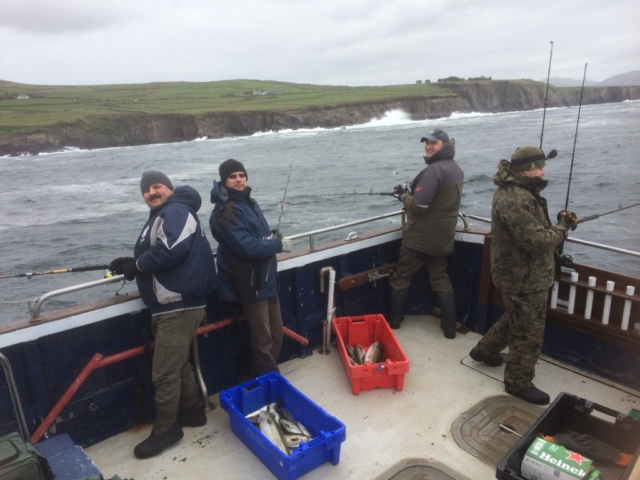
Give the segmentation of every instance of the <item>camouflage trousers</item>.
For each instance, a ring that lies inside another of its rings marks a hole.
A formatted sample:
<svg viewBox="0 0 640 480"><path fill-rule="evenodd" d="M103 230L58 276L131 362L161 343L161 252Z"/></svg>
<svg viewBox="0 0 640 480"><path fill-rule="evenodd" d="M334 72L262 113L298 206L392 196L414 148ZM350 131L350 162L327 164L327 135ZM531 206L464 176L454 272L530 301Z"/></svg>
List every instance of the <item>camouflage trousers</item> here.
<svg viewBox="0 0 640 480"><path fill-rule="evenodd" d="M477 344L476 348L486 356L494 357L508 345L509 349L504 375L505 386L514 391L529 391L533 386L532 381L535 375L535 366L540 354L543 343L546 311L547 307L548 290L525 294L510 294L502 291L502 295L506 311Z"/></svg>
<svg viewBox="0 0 640 480"><path fill-rule="evenodd" d="M452 295L454 292L450 279L447 272L447 257L440 257L429 255L425 253L402 247L400 253L397 269L393 274L389 281L390 286L396 290L402 290L410 287L412 278L423 266L426 266L429 276L431 286L431 290L441 296Z"/></svg>
<svg viewBox="0 0 640 480"><path fill-rule="evenodd" d="M156 392L155 398L156 416L153 432L158 435L163 433L172 427L176 421L179 410L187 411L196 407L201 401L200 390L196 383L194 372L189 360L190 354L190 347L196 330L203 320L205 315L204 307L160 314L152 317L151 328L155 338L155 346L152 365L152 379Z"/></svg>

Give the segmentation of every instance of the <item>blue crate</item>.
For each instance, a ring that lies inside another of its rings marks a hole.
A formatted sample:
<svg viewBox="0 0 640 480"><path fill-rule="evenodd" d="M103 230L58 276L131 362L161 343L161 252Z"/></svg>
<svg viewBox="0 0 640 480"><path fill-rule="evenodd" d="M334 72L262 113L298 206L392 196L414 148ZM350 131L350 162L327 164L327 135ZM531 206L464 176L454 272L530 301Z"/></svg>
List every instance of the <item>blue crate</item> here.
<svg viewBox="0 0 640 480"><path fill-rule="evenodd" d="M327 413L298 390L279 374L271 372L220 393L220 405L229 415L232 431L262 462L279 480L294 480L328 461L337 466L339 462L341 444L346 438L346 427L342 422ZM308 443L304 443L288 456L271 442L253 425L246 419L246 415L282 398L282 406L286 409L309 430L313 437Z"/></svg>

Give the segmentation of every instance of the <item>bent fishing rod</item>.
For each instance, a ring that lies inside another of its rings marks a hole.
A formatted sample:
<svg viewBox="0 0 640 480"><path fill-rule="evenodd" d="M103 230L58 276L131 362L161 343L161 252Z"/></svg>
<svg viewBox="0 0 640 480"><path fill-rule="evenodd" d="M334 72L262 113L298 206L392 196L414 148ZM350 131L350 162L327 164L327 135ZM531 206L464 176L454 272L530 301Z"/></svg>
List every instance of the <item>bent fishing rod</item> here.
<svg viewBox="0 0 640 480"><path fill-rule="evenodd" d="M283 211L285 203L288 186L289 181L293 163L293 159L292 158L290 165L284 190L282 199L280 203L280 209L277 221L275 232L272 232L272 235L276 238L280 235L280 225ZM264 283L268 283L273 257L270 257L268 261Z"/></svg>
<svg viewBox="0 0 640 480"><path fill-rule="evenodd" d="M550 80L550 72L553 50L553 41L550 41L551 48L549 64L548 69L548 76L546 86L544 102L543 114L542 127L540 137L540 150L542 150L544 131L546 112L547 106L548 92Z"/></svg>
<svg viewBox="0 0 640 480"><path fill-rule="evenodd" d="M0 279L26 277L30 279L34 276L54 274L69 273L82 272L103 270L108 269L108 265L90 265L88 266L74 267L62 269L58 269L40 272L30 272L11 275L0 275Z"/></svg>

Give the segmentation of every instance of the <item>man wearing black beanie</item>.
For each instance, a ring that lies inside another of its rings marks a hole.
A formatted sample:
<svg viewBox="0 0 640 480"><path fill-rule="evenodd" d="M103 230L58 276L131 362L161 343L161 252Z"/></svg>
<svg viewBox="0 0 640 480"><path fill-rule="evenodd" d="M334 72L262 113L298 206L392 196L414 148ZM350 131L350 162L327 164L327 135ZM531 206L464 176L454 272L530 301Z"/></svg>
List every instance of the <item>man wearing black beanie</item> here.
<svg viewBox="0 0 640 480"><path fill-rule="evenodd" d="M182 426L203 426L207 422L200 393L189 359L189 349L196 330L204 318L206 304L215 286L215 265L212 252L196 214L201 205L201 196L190 185L174 188L168 177L160 171L147 171L142 176L140 183L142 195L150 210L149 218L143 228L134 248L134 257L119 257L108 266L115 274L123 274L126 280L136 280L142 298L152 313L151 328L155 341L151 376L156 391L155 400L156 419L150 436L134 448L134 455L139 458L153 457L169 446L179 441L183 435Z"/></svg>
<svg viewBox="0 0 640 480"><path fill-rule="evenodd" d="M252 189L247 186L247 173L243 164L235 159L228 159L219 166L220 182L214 180L210 196L215 208L210 217L211 232L218 243L217 255L218 273L216 284L218 297L221 301L241 303L251 335L252 361L252 374L257 376L270 371L278 371L277 361L282 344L283 327L278 294L277 267L276 253L291 251L291 241L277 234L273 235L257 202L251 197Z"/></svg>

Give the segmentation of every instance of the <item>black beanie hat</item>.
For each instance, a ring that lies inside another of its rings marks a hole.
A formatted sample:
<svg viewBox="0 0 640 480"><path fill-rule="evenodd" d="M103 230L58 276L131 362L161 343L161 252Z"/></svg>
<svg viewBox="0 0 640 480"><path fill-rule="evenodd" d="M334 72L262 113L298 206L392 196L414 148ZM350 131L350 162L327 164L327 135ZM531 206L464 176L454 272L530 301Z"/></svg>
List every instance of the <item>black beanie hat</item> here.
<svg viewBox="0 0 640 480"><path fill-rule="evenodd" d="M151 186L158 183L167 186L169 189L174 190L174 188L171 182L167 176L163 173L159 171L148 171L143 173L140 183L141 192L144 194L145 190Z"/></svg>
<svg viewBox="0 0 640 480"><path fill-rule="evenodd" d="M221 182L224 185L229 175L235 172L244 172L248 181L248 175L244 166L242 163L234 159L228 159L222 163L219 167L219 171Z"/></svg>

